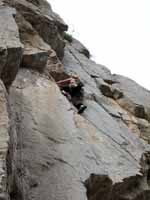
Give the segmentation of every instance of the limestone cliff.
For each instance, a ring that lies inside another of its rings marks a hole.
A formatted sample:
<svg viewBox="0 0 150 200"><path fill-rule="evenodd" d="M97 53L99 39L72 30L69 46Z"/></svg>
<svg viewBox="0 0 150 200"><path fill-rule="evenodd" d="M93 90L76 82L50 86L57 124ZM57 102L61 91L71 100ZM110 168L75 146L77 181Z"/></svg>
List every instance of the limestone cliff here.
<svg viewBox="0 0 150 200"><path fill-rule="evenodd" d="M150 200L150 92L128 78L118 75L111 74L110 70L104 66L97 64L89 58L89 52L80 42L73 38L67 40L66 33L68 27L62 19L54 12L46 0L0 0L0 114L0 200ZM82 115L78 114L76 109L61 92L55 81L65 78L73 74L78 75L84 84L84 103L88 107Z"/></svg>

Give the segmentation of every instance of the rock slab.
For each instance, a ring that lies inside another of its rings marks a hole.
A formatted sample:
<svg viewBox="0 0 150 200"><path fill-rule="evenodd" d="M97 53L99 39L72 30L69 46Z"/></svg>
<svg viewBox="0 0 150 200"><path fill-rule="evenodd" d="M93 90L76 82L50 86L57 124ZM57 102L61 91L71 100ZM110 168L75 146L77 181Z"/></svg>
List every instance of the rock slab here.
<svg viewBox="0 0 150 200"><path fill-rule="evenodd" d="M19 38L19 34L18 27L15 21L14 17L16 13L15 9L5 6L0 6L0 76L3 81L4 81L5 85L9 86L12 82L14 80L19 68L22 57L22 49L23 45L21 43Z"/></svg>

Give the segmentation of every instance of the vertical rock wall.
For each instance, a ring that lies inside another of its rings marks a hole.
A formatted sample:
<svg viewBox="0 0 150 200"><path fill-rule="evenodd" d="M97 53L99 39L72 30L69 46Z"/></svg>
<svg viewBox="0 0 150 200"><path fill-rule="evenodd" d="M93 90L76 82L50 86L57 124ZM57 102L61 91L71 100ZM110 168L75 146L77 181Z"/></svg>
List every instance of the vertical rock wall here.
<svg viewBox="0 0 150 200"><path fill-rule="evenodd" d="M10 126L9 121L8 104L8 99L6 91L4 86L1 80L0 83L0 199L4 199L8 200L7 187L7 170L6 161L8 148L9 136Z"/></svg>
<svg viewBox="0 0 150 200"><path fill-rule="evenodd" d="M150 200L150 148L149 143L150 139L150 92L131 80L125 77L117 75L112 75L109 69L104 66L97 64L90 59L90 52L80 42L73 38L67 40L68 36L64 32L68 27L64 22L57 14L53 12L51 7L46 0L0 0L0 77L2 81L0 81L0 191L0 199L4 200L78 200ZM84 84L84 104L88 107L82 115L77 114L77 110L73 105L61 92L55 81L67 78L72 74L77 75Z"/></svg>

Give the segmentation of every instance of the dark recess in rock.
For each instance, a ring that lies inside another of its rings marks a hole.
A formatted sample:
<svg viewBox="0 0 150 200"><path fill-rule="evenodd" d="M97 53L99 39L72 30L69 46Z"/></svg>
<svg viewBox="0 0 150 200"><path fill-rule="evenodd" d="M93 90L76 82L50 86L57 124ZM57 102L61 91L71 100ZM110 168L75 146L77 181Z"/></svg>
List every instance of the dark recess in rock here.
<svg viewBox="0 0 150 200"><path fill-rule="evenodd" d="M85 48L84 48L80 50L80 53L84 55L85 55L89 60L91 56L89 50Z"/></svg>
<svg viewBox="0 0 150 200"><path fill-rule="evenodd" d="M146 114L145 111L144 106L140 105L136 105L135 108L134 113L135 111L135 116L141 118L146 118Z"/></svg>
<svg viewBox="0 0 150 200"><path fill-rule="evenodd" d="M103 95L107 97L113 98L113 94L111 89L110 86L102 84L101 86L100 84L100 89Z"/></svg>

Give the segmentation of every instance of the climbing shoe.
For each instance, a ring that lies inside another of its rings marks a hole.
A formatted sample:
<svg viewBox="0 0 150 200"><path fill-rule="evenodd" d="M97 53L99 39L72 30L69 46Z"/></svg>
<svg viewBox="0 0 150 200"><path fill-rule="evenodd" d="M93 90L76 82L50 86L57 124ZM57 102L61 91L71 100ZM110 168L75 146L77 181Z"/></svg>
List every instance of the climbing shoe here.
<svg viewBox="0 0 150 200"><path fill-rule="evenodd" d="M78 110L78 114L82 114L87 107L88 106L86 106L82 104L81 104Z"/></svg>

